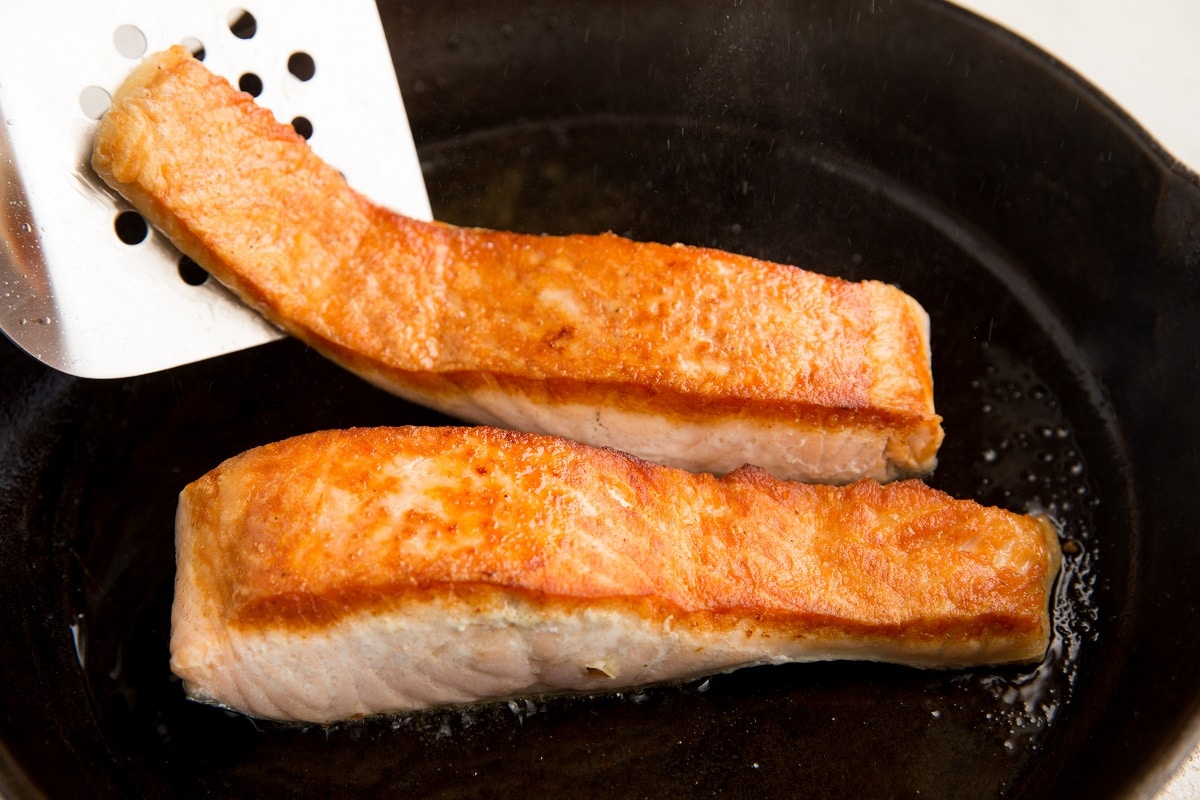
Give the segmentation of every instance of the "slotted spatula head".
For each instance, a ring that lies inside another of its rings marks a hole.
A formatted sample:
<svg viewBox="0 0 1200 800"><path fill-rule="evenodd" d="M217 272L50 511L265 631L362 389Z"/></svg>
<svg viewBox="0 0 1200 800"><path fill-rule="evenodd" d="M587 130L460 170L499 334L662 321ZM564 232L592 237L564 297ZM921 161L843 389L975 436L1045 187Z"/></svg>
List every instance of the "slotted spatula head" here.
<svg viewBox="0 0 1200 800"><path fill-rule="evenodd" d="M342 172L353 186L376 202L415 218L432 218L421 172L379 16L373 0L341 0L336 3L288 0L243 0L243 5L225 2L162 3L151 0L83 1L15 4L5 10L0 28L0 300L0 329L28 353L56 369L81 377L108 378L145 374L264 343L282 336L189 261L94 175L89 165L93 134L114 90L143 55L179 42L309 140L315 152Z"/></svg>

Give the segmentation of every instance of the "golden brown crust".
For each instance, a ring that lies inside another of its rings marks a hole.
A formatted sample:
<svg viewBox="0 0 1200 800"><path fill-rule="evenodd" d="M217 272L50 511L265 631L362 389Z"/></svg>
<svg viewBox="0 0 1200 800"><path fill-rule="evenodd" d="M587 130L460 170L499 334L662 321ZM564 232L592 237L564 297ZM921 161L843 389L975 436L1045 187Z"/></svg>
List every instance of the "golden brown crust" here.
<svg viewBox="0 0 1200 800"><path fill-rule="evenodd" d="M633 242L613 235L552 237L458 228L394 215L357 194L292 131L177 48L147 59L119 92L96 137L93 164L102 177L126 196L179 247L275 323L382 386L436 405L486 390L504 391L535 404L583 404L701 426L732 415L761 426L782 425L807 430L866 427L887 439L887 454L901 472L931 470L942 433L934 408L926 318L919 305L896 288L873 282L854 283L711 249Z"/></svg>
<svg viewBox="0 0 1200 800"><path fill-rule="evenodd" d="M513 596L537 607L562 610L585 604L612 607L704 634L722 632L752 620L757 635L886 643L903 662L906 647L917 662L936 649L950 663L969 663L989 640L1010 641L1002 660L1040 659L1049 637L1048 602L1060 555L1055 533L1043 521L951 498L917 481L832 487L783 482L751 467L720 478L697 475L551 437L480 428L396 428L323 432L271 444L231 459L187 487L182 496L179 533L181 576L221 625L244 631L277 629L317 632L352 614L392 612L429 598Z"/></svg>

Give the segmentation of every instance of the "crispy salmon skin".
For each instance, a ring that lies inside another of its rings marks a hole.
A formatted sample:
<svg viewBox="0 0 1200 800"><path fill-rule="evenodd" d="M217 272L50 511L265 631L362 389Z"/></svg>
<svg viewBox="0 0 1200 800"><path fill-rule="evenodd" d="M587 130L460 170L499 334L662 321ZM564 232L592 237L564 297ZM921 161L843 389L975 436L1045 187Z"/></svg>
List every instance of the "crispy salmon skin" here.
<svg viewBox="0 0 1200 800"><path fill-rule="evenodd" d="M694 677L749 665L825 659L872 659L934 668L1042 659L1051 632L1050 597L1062 554L1049 522L951 498L913 479L884 485L865 480L841 487L780 481L757 468L741 468L721 478L679 470L556 437L487 428L408 427L319 432L264 446L230 459L182 491L177 516L177 579L172 616L171 665L193 698L265 718L319 722L534 693L607 690Z"/></svg>
<svg viewBox="0 0 1200 800"><path fill-rule="evenodd" d="M723 473L750 462L784 478L836 483L928 473L934 466L943 431L934 408L927 315L913 297L880 282L855 283L713 249L634 242L614 235L537 236L459 227L407 218L375 205L349 187L337 170L321 161L302 138L178 47L143 60L116 94L95 138L93 164L98 174L193 259L271 321L361 376L397 394L469 421L561 435L693 470Z"/></svg>

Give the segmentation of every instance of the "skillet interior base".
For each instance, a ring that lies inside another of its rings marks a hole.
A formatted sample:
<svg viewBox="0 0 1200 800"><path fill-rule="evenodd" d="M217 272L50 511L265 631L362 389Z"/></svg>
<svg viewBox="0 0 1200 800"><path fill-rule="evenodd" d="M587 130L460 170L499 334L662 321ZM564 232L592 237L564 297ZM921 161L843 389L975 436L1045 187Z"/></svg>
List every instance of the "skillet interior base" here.
<svg viewBox="0 0 1200 800"><path fill-rule="evenodd" d="M293 434L326 427L450 421L371 389L291 341L127 383L62 383L72 418L54 449L55 495L46 499L62 593L54 603L60 646L75 637L101 750L123 755L119 790L151 796L360 792L393 793L551 792L625 796L652 785L657 795L702 791L761 797L787 794L799 777L831 796L874 795L881 789L988 798L1022 784L1068 711L1098 615L1095 500L1102 492L1081 441L1106 436L1106 426L1039 322L1020 303L1019 273L999 261L985 263L937 231L947 224L928 209L904 208L880 181L806 151L760 141L752 131L695 131L671 141L672 158L708 168L684 171L662 156L678 126L610 119L509 129L427 150L427 171L441 220L555 232L611 230L644 239L679 239L815 266L853 278L882 277L919 296L932 314L939 408L949 433L933 483L949 492L1022 511L1041 507L1054 514L1076 554L1068 558L1056 613L1060 631L1044 666L960 672L925 672L882 665L837 663L754 669L690 684L588 699L553 698L311 729L262 724L186 702L166 667L173 552L171 530L175 496L182 486L230 454ZM648 176L638 165L659 164Z"/></svg>

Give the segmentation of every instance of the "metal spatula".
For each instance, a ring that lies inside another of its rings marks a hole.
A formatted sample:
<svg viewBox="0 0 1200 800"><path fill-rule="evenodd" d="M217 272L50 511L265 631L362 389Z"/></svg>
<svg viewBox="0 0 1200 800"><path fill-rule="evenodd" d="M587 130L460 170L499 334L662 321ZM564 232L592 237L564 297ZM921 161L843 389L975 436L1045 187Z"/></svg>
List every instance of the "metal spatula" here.
<svg viewBox="0 0 1200 800"><path fill-rule="evenodd" d="M93 174L89 165L92 135L113 91L142 56L179 42L307 138L316 153L344 173L350 183L377 202L413 217L431 218L423 180L378 12L372 0L340 0L336 3L289 0L165 3L148 0L54 1L8 5L0 18L0 290L0 329L19 346L53 368L81 377L106 378L144 374L264 343L283 335L243 306L174 248Z"/></svg>

